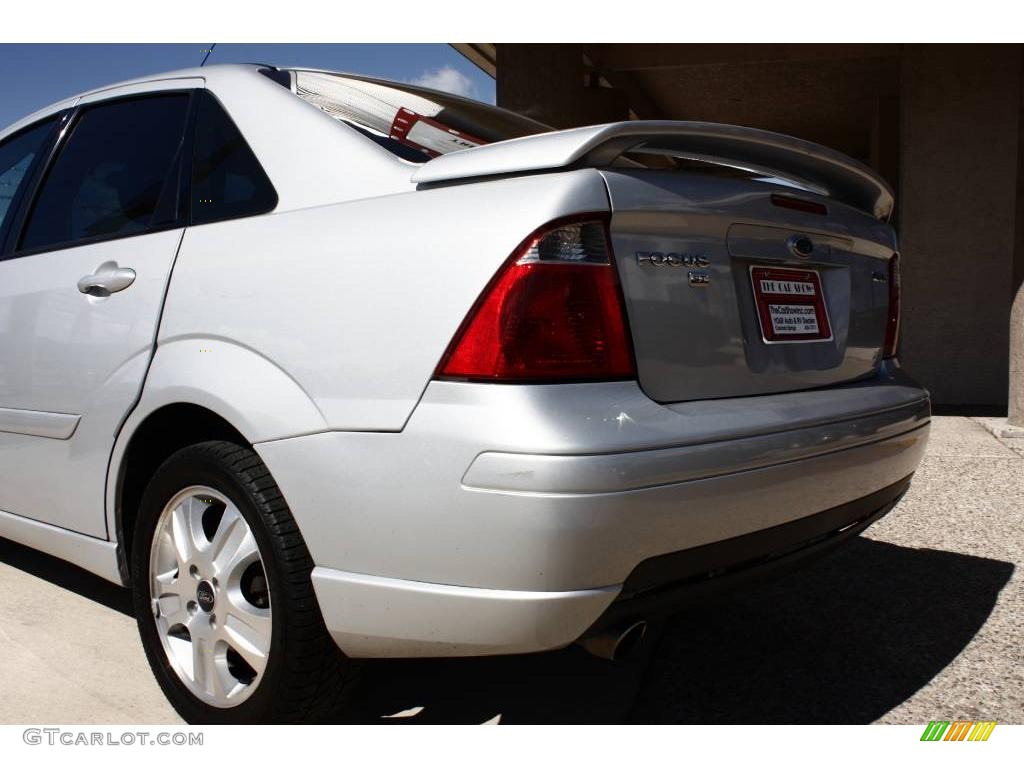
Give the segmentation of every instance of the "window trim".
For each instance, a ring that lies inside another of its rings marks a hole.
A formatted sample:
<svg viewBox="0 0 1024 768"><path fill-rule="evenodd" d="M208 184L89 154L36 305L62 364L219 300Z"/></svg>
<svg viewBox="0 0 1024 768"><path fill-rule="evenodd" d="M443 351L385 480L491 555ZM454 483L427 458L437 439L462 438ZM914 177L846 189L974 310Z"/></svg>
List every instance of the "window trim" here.
<svg viewBox="0 0 1024 768"><path fill-rule="evenodd" d="M11 201L5 221L0 226L0 262L7 258L8 243L12 241L11 232L20 232L21 219L23 215L25 200L33 198L38 180L39 170L47 166L53 153L54 147L61 137L61 132L66 125L71 109L65 109L53 113L4 138L3 143L14 140L18 137L48 122L52 122L50 130L28 168Z"/></svg>
<svg viewBox="0 0 1024 768"><path fill-rule="evenodd" d="M82 114L91 109L121 102L135 101L177 94L187 96L186 111L182 135L171 164L170 170L182 165L179 161L188 141L193 123L193 114L197 101L195 97L196 88L175 88L132 93L76 105L64 113L62 129L51 146L46 162L35 169L30 185L26 189L0 252L0 261L71 249L99 243L141 236L186 227L189 219L187 210L182 210L181 200L183 180L180 171L176 180L174 193L178 201L175 219L131 233L113 233L64 241L28 249L20 247L29 220L38 202L41 190L68 142L73 135ZM187 166L191 170L191 157L187 161Z"/></svg>

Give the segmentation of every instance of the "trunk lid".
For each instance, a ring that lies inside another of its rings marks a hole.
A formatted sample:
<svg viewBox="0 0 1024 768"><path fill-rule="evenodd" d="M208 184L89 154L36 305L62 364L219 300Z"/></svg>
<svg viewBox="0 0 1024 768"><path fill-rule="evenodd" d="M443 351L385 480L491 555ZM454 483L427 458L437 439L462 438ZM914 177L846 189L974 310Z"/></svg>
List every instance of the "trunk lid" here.
<svg viewBox="0 0 1024 768"><path fill-rule="evenodd" d="M819 387L873 375L880 364L888 320L888 262L897 247L892 227L867 212L833 199L764 182L675 171L602 169L612 205L611 236L635 349L640 384L651 398L665 402L771 393Z"/></svg>

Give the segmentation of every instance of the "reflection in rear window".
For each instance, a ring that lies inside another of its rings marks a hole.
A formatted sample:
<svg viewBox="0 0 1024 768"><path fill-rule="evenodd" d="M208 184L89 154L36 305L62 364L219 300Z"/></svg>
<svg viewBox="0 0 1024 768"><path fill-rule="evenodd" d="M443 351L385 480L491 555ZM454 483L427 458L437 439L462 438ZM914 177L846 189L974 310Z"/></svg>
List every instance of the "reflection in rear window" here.
<svg viewBox="0 0 1024 768"><path fill-rule="evenodd" d="M424 162L436 156L493 142L549 131L549 127L509 111L456 96L411 86L350 76L295 69L295 91L302 98L335 118L352 126L396 155L412 162Z"/></svg>

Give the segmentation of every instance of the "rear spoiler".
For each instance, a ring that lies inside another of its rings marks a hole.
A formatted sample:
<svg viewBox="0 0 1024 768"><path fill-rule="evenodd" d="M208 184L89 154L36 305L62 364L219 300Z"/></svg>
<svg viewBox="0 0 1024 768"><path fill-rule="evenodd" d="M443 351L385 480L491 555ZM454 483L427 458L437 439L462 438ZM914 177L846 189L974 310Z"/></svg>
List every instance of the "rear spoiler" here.
<svg viewBox="0 0 1024 768"><path fill-rule="evenodd" d="M422 184L477 177L574 167L606 167L626 152L632 151L673 156L741 169L785 181L804 189L856 207L883 221L890 219L894 204L894 193L885 180L867 166L839 152L817 144L777 133L725 124L675 121L630 121L545 133L484 145L439 156L423 164L412 176L413 183Z"/></svg>

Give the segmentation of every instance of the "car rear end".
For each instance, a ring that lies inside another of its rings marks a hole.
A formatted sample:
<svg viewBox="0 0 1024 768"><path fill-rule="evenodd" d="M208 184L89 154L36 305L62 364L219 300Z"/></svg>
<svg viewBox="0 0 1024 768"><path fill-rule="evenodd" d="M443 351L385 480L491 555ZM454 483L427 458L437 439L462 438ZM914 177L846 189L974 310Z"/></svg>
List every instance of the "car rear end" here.
<svg viewBox="0 0 1024 768"><path fill-rule="evenodd" d="M908 488L926 442L930 412L928 396L899 369L900 269L895 233L884 217L845 202L757 175L709 174L704 166L690 164L690 170L604 169L612 211L609 232L635 353L637 383L645 395L674 414L717 415L728 421L727 433L694 437L722 466L697 470L685 484L706 489L719 501L701 509L716 516L715 522L702 518L701 526L716 530L716 541L693 530L680 539L678 550L641 559L630 571L615 602L589 630L591 634L691 603L784 570L855 535L891 509ZM787 420L769 426L764 417L786 402ZM761 517L754 527L741 511L747 505ZM700 452L690 449L681 463L691 468ZM757 455L749 464L732 450Z"/></svg>
<svg viewBox="0 0 1024 768"><path fill-rule="evenodd" d="M906 490L925 449L930 413L928 396L898 365L899 272L889 190L869 170L814 145L730 127L626 124L532 137L442 155L419 167L420 195L443 200L448 191L473 185L483 200L509 177L531 176L554 187L569 179L603 190L601 196L530 227L463 314L416 406L399 434L326 432L258 447L281 485L318 565L312 576L327 626L343 651L356 657L473 655L540 651L625 626L766 572L784 568L857 534L892 507ZM327 504L345 509L339 518L301 513ZM453 134L461 142L473 133L457 124ZM343 456L346 482L338 489L338 465ZM440 114L428 126L444 131Z"/></svg>

